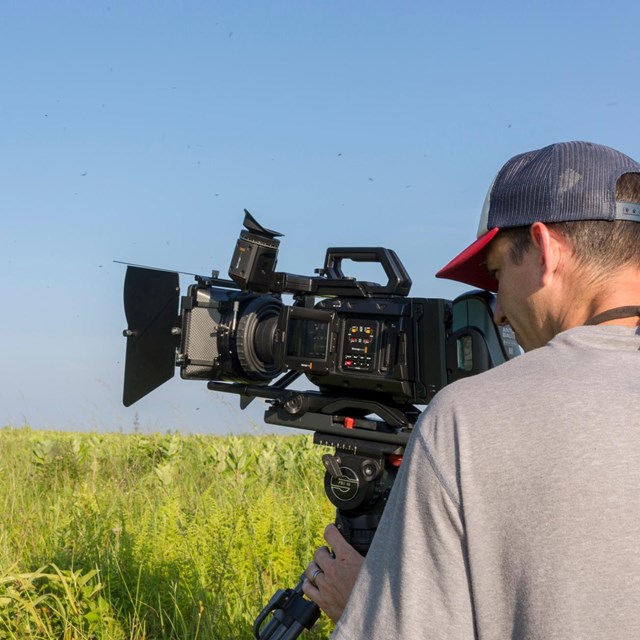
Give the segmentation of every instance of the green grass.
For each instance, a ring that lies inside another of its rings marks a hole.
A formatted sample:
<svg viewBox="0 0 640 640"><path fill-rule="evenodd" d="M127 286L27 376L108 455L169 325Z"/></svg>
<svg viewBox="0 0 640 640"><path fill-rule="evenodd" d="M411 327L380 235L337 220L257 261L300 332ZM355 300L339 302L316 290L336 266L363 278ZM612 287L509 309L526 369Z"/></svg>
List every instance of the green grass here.
<svg viewBox="0 0 640 640"><path fill-rule="evenodd" d="M253 619L277 589L294 586L316 547L322 544L322 530L335 514L322 489L321 450L307 437L248 436L213 437L170 435L72 434L8 428L0 429L0 640L87 640L250 639ZM309 638L326 638L331 625L323 618Z"/></svg>

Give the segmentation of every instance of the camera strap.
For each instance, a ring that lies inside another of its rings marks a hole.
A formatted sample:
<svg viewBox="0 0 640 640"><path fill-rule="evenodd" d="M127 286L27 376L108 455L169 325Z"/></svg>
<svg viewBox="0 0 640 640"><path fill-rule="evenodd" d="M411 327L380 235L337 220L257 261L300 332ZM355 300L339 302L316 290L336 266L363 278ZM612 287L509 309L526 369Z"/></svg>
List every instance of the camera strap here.
<svg viewBox="0 0 640 640"><path fill-rule="evenodd" d="M612 320L636 316L640 316L640 306L624 306L611 309L594 316L584 323L586 325L595 325Z"/></svg>

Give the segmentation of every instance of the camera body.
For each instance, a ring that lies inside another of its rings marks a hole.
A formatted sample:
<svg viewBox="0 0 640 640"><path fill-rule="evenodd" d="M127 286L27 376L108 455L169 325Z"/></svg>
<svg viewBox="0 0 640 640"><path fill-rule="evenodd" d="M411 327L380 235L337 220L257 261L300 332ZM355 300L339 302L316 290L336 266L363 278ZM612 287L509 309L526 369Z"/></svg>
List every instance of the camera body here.
<svg viewBox="0 0 640 640"><path fill-rule="evenodd" d="M181 304L181 339L177 360L183 379L219 380L240 383L265 383L287 370L302 372L322 392L330 394L374 394L402 402L427 404L447 380L444 346L451 327L451 305L447 300L415 298L328 298L320 300L314 307L287 306L277 297L230 290L204 284L191 285Z"/></svg>

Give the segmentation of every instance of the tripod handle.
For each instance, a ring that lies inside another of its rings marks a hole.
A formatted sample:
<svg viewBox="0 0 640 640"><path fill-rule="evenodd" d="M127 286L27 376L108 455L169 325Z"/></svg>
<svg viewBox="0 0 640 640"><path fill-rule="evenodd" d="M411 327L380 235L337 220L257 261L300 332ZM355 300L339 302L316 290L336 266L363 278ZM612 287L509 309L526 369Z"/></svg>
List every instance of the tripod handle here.
<svg viewBox="0 0 640 640"><path fill-rule="evenodd" d="M255 640L294 640L306 629L311 629L319 617L321 612L317 605L303 597L302 586L304 582L304 573L297 585L292 589L278 590L254 621L253 632ZM272 619L262 628L265 621L272 612Z"/></svg>

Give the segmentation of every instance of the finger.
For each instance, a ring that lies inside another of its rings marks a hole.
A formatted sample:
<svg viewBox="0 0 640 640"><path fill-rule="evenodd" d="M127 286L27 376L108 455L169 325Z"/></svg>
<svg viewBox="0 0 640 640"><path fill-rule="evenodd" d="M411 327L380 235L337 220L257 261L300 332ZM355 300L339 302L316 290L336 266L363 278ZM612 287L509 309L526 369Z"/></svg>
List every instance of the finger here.
<svg viewBox="0 0 640 640"><path fill-rule="evenodd" d="M313 561L311 562L310 562L305 570L305 576L306 580L312 582L313 584L313 576L316 571L316 570L320 569L319 565L314 561Z"/></svg>
<svg viewBox="0 0 640 640"><path fill-rule="evenodd" d="M311 582L320 590L320 586L319 581L325 577L325 576L324 572L320 569L318 569L312 574L312 578Z"/></svg>
<svg viewBox="0 0 640 640"><path fill-rule="evenodd" d="M317 604L317 601L320 597L320 592L318 588L305 576L306 578L303 583L302 588L303 593Z"/></svg>
<svg viewBox="0 0 640 640"><path fill-rule="evenodd" d="M350 544L349 544L335 525L331 524L326 527L324 534L324 538L331 547L333 549L334 555L338 553L344 553L354 549Z"/></svg>
<svg viewBox="0 0 640 640"><path fill-rule="evenodd" d="M334 557L330 551L328 547L324 546L317 549L314 553L313 560L322 570L326 570L328 565L330 564Z"/></svg>

